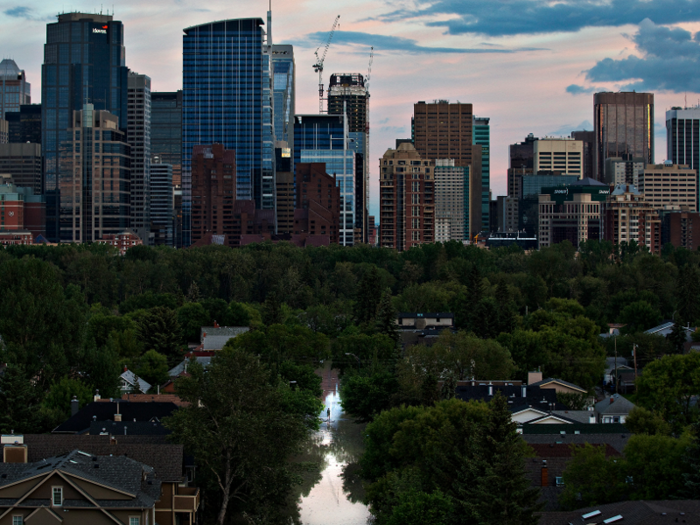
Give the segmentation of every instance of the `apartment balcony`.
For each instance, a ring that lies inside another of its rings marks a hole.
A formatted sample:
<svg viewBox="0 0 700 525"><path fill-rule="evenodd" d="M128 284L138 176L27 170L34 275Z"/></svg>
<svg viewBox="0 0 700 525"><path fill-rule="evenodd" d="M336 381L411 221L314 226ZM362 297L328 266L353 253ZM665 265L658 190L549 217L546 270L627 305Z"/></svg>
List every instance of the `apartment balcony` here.
<svg viewBox="0 0 700 525"><path fill-rule="evenodd" d="M193 515L198 510L200 503L200 489L197 487L177 487L177 493L174 497L173 507L176 513L184 512L190 514L190 523L194 523Z"/></svg>

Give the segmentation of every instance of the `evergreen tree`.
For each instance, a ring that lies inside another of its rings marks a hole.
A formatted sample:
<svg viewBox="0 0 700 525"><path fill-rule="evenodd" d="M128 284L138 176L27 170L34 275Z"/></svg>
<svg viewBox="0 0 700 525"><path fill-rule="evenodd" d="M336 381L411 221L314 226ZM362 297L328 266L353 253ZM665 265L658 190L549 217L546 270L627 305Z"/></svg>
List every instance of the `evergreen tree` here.
<svg viewBox="0 0 700 525"><path fill-rule="evenodd" d="M506 398L499 393L491 400L489 417L485 426L478 429L472 458L465 461L459 474L456 489L457 500L464 510L469 522L481 525L536 525L540 518L534 514L543 508L537 502L540 490L531 488L531 483L526 477L524 467L525 454L527 446L517 432L516 425L512 420Z"/></svg>
<svg viewBox="0 0 700 525"><path fill-rule="evenodd" d="M355 318L358 324L371 323L376 319L378 307L382 297L381 277L375 265L371 270L365 273L358 286L354 314Z"/></svg>
<svg viewBox="0 0 700 525"><path fill-rule="evenodd" d="M484 296L485 290L484 291L483 277L478 267L474 263L468 277L468 282L467 284L472 304L476 304L480 302Z"/></svg>
<svg viewBox="0 0 700 525"><path fill-rule="evenodd" d="M380 302L377 308L376 321L376 325L377 331L390 337L394 342L398 342L399 335L396 322L396 314L391 301L391 291L387 288L383 294L382 294Z"/></svg>
<svg viewBox="0 0 700 525"><path fill-rule="evenodd" d="M684 328L684 324L683 320L680 316L676 315L674 318L674 326L671 333L669 334L668 339L672 345L675 353L682 354L684 349L684 344L686 341L686 332Z"/></svg>
<svg viewBox="0 0 700 525"><path fill-rule="evenodd" d="M10 363L5 369L3 374L0 378L0 405L4 408L0 413L0 430L3 434L16 433L31 433L37 431L35 417L35 413L41 400L41 393L26 376L23 366Z"/></svg>
<svg viewBox="0 0 700 525"><path fill-rule="evenodd" d="M160 354L165 355L168 359L168 365L172 367L179 363L182 358L182 353L180 350L182 339L181 327L178 321L176 312L168 308L162 307L157 307L149 310L139 321L138 333L142 340L145 351L154 350Z"/></svg>
<svg viewBox="0 0 700 525"><path fill-rule="evenodd" d="M686 452L683 458L683 461L689 471L683 474L684 482L684 486L680 491L678 495L679 499L697 499L700 492L700 419L697 419L691 427L693 434L693 439L691 444L686 448Z"/></svg>
<svg viewBox="0 0 700 525"><path fill-rule="evenodd" d="M676 285L677 303L678 312L683 319L689 322L694 323L700 320L700 272L697 267L686 264L679 269Z"/></svg>
<svg viewBox="0 0 700 525"><path fill-rule="evenodd" d="M263 322L266 326L270 326L274 324L282 324L284 319L283 318L282 306L276 292L271 292L267 297L263 305L262 312L262 318Z"/></svg>

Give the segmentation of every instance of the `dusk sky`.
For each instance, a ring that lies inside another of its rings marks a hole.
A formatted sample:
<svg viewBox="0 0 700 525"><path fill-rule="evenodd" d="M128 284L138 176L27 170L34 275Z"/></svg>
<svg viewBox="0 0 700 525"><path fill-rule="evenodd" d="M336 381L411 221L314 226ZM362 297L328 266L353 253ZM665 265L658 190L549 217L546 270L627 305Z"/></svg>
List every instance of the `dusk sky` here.
<svg viewBox="0 0 700 525"><path fill-rule="evenodd" d="M367 72L370 46L374 46L375 55L371 78L371 213L378 215L378 160L397 138L410 137L410 119L415 101L439 99L473 103L475 115L491 118L491 174L493 196L505 194L509 144L522 141L527 134L565 136L575 129L593 129L593 92L627 90L646 91L655 93L656 163L665 160L665 111L673 105L697 105L700 97L700 0L490 0L434 0L427 2L406 0L364 1L277 0L273 5L273 43L294 44L296 64L296 113L318 112L317 75L313 72L314 50L324 43L336 15L342 16L326 59L324 85L332 72ZM173 91L182 87L182 28L225 18L266 17L267 1L238 0L234 2L182 0L149 2L129 0L114 4L114 17L125 24L126 66L151 77L153 91ZM0 1L0 49L3 58L13 58L32 84L32 102L40 102L41 67L47 22L53 22L58 11L100 12L100 4L44 2L23 5ZM112 4L101 7L112 12Z"/></svg>

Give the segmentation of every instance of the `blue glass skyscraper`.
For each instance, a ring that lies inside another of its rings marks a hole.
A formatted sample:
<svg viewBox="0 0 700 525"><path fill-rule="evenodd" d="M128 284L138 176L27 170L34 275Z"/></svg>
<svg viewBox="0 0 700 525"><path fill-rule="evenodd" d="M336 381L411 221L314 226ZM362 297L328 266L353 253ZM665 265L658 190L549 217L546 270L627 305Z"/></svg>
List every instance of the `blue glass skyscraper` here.
<svg viewBox="0 0 700 525"><path fill-rule="evenodd" d="M342 115L296 115L294 127L294 164L303 163L326 163L326 173L336 177L337 183L340 189L341 203L341 210L339 234L339 244L347 246L353 246L356 208L355 185L356 163L362 162L362 158L355 150L355 145L360 143L359 136L354 137L348 130L347 119Z"/></svg>
<svg viewBox="0 0 700 525"><path fill-rule="evenodd" d="M489 211L490 201L490 133L490 118L484 118L474 117L473 126L473 144L482 146L481 159L482 194L481 227L483 231L490 231Z"/></svg>
<svg viewBox="0 0 700 525"><path fill-rule="evenodd" d="M61 198L58 182L60 147L72 139L67 130L71 127L73 111L82 109L84 104L92 104L95 111L105 110L119 118L119 128L125 132L127 128L128 70L125 66L125 55L123 25L120 21L114 21L112 16L77 13L58 14L58 22L47 25L47 37L42 68L42 147L45 159L44 176L44 186L47 197L46 230L48 239L53 242L59 242L59 218Z"/></svg>
<svg viewBox="0 0 700 525"><path fill-rule="evenodd" d="M184 29L183 42L183 134L182 153L183 245L189 245L191 203L191 155L194 146L219 143L236 152L237 200L255 200L256 207L262 209L274 209L274 141L270 62L270 51L265 42L264 21L259 18L217 21Z"/></svg>
<svg viewBox="0 0 700 525"><path fill-rule="evenodd" d="M274 128L276 142L286 142L288 148L293 149L293 141L294 135L293 131L295 110L295 65L292 45L272 45L273 78L273 94Z"/></svg>

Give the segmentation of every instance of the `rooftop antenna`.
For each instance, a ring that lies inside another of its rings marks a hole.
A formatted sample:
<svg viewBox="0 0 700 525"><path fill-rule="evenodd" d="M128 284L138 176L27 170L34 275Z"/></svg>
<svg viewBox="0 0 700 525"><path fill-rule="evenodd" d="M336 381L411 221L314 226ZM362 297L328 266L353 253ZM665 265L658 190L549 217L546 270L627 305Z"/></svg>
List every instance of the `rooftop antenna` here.
<svg viewBox="0 0 700 525"><path fill-rule="evenodd" d="M272 44L272 30L271 28L272 20L271 9L272 11L271 4L272 0L269 0L269 6L267 14L267 42L269 47L271 48Z"/></svg>

